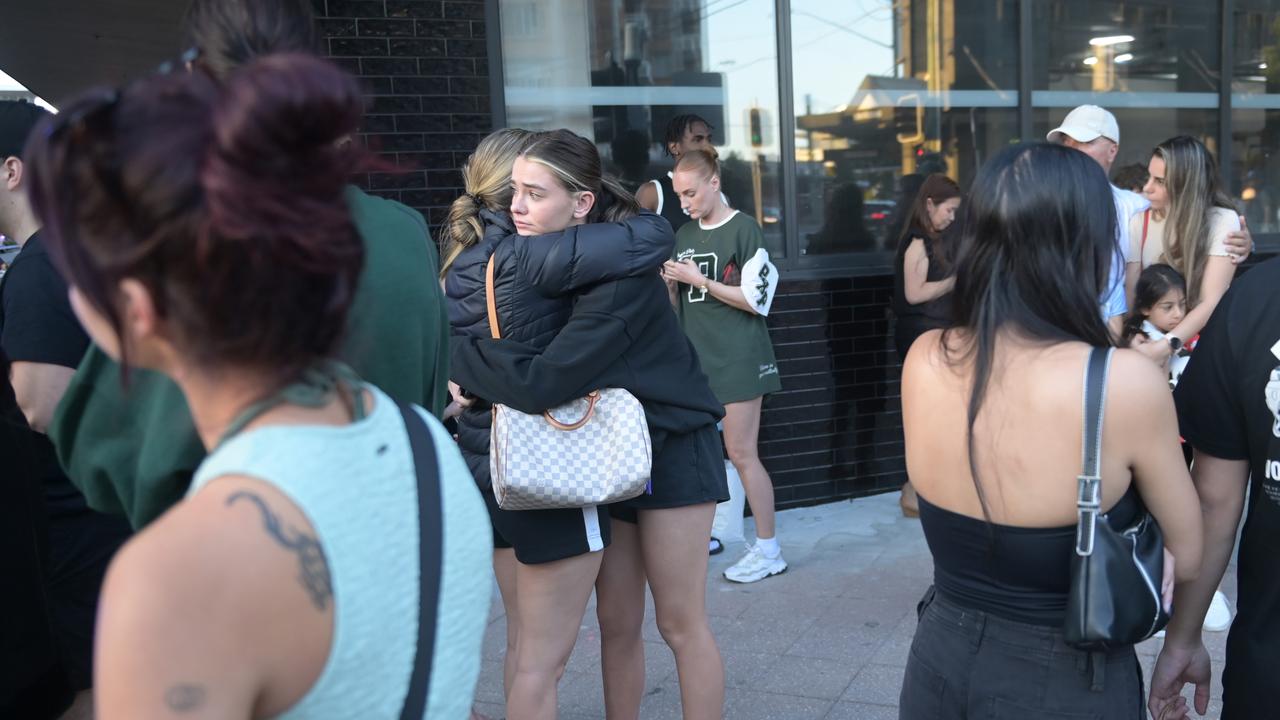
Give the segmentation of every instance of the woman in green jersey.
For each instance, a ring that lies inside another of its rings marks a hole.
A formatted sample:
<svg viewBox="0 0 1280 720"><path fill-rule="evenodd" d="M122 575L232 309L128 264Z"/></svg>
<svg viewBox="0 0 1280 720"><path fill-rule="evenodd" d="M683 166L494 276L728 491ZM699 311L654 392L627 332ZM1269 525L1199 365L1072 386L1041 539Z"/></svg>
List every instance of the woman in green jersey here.
<svg viewBox="0 0 1280 720"><path fill-rule="evenodd" d="M683 154L674 168L673 186L691 220L677 232L674 256L663 268L682 325L698 353L700 363L718 400L726 407L723 423L724 445L741 479L756 523L757 540L737 563L725 571L725 578L735 582L755 582L787 570L775 535L773 483L760 461L757 448L762 397L781 388L775 357L765 322L777 283L777 269L770 263L760 227L750 217L726 206L721 190L720 165L714 150L696 149Z"/></svg>

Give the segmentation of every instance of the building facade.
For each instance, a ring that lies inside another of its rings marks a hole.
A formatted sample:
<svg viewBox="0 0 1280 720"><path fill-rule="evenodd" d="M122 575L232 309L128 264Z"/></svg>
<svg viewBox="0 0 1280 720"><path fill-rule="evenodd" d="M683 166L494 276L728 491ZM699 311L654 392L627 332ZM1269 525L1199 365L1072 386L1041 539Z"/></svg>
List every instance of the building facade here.
<svg viewBox="0 0 1280 720"><path fill-rule="evenodd" d="M1008 143L1041 138L1074 106L1090 102L1110 108L1120 121L1122 140L1116 167L1145 164L1155 143L1177 134L1196 135L1219 155L1226 185L1248 220L1264 255L1280 242L1280 44L1280 0L484 0L314 0L331 57L361 77L372 99L365 130L368 142L403 169L366 178L369 188L424 210L435 227L461 189L458 168L479 139L493 127L570 128L595 141L610 171L634 187L670 168L662 148L663 127L674 114L694 111L710 120L726 167L725 189L733 205L760 221L783 280L769 321L784 388L766 399L759 446L783 507L896 489L904 480L897 357L892 346L892 261L904 179L944 171L966 186L983 160Z"/></svg>

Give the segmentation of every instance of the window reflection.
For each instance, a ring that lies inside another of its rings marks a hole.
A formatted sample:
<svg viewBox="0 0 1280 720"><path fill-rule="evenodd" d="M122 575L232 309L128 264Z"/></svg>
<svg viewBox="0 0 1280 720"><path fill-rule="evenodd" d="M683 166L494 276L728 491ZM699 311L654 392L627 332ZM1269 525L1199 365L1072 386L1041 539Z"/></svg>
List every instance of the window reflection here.
<svg viewBox="0 0 1280 720"><path fill-rule="evenodd" d="M1232 166L1225 171L1229 188L1242 208L1252 233L1278 233L1280 229L1280 161L1276 154L1280 144L1280 40L1280 2L1262 0L1236 0L1233 19L1235 38L1235 61L1232 84Z"/></svg>
<svg viewBox="0 0 1280 720"><path fill-rule="evenodd" d="M900 211L924 174L943 171L966 185L984 159L1017 136L1017 3L1012 0L885 0L834 3L823 0L792 0L793 78L797 124L797 208L801 254L811 256L853 252L888 252L895 246Z"/></svg>
<svg viewBox="0 0 1280 720"><path fill-rule="evenodd" d="M703 117L714 127L713 141L722 156L724 190L731 206L755 216L762 226L772 255L783 256L776 36L773 0L500 0L507 124L535 129L566 127L595 140L608 169L634 189L668 172L673 164L664 151L664 135L668 122L677 115L692 113ZM756 134L750 128L753 112L759 122Z"/></svg>

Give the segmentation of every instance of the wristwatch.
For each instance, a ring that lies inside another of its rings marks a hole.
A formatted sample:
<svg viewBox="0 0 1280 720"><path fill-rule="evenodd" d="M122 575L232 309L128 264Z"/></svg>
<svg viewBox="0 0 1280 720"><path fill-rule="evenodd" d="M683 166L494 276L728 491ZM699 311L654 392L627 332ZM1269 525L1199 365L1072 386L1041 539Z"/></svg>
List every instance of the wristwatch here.
<svg viewBox="0 0 1280 720"><path fill-rule="evenodd" d="M1167 334L1166 339L1173 353L1177 353L1184 345L1184 341L1179 337Z"/></svg>
<svg viewBox="0 0 1280 720"><path fill-rule="evenodd" d="M702 282L698 286L697 284L697 289L702 292L708 292L708 286L709 282L705 277Z"/></svg>

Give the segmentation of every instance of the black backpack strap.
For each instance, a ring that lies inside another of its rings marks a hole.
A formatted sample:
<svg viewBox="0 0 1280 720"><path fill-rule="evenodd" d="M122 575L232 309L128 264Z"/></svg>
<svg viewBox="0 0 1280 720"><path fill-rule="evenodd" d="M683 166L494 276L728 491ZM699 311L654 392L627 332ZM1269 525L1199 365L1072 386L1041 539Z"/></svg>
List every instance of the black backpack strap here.
<svg viewBox="0 0 1280 720"><path fill-rule="evenodd" d="M414 664L403 708L400 716L401 720L422 720L425 714L432 668L442 566L443 526L441 492L438 465L434 442L427 424L413 407L400 403L399 407L407 430L417 475L420 571L418 634Z"/></svg>
<svg viewBox="0 0 1280 720"><path fill-rule="evenodd" d="M1085 370L1083 401L1082 446L1082 470L1078 479L1077 530L1076 551L1079 556L1092 555L1097 518L1100 514L1101 496L1100 465L1107 382L1112 349L1095 347L1091 351Z"/></svg>

